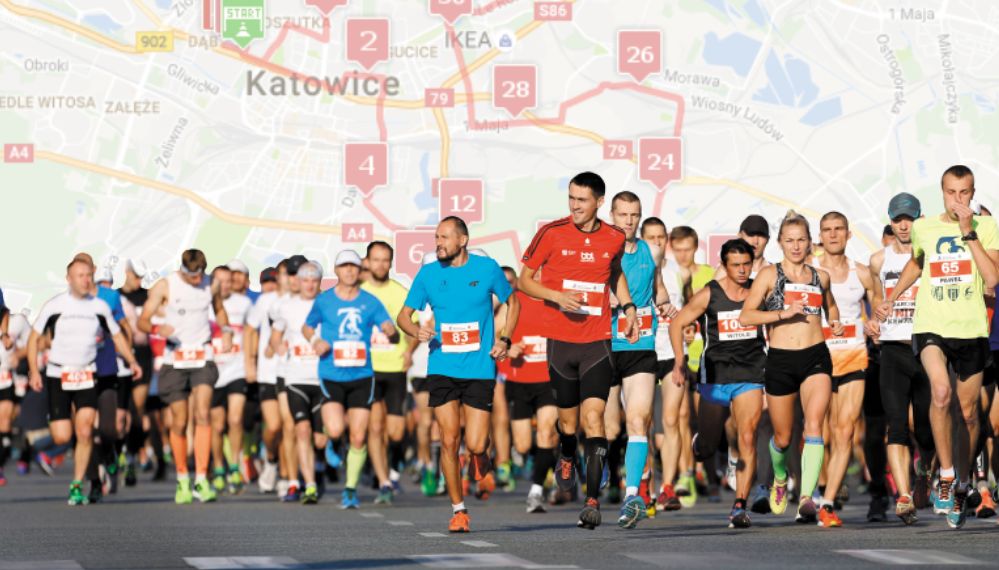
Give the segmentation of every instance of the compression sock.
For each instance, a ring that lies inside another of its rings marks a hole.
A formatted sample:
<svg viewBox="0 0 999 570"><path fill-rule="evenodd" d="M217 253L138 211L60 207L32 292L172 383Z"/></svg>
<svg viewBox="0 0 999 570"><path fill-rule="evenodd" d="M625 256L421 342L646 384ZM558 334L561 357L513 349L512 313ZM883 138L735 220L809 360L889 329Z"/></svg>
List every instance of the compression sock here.
<svg viewBox="0 0 999 570"><path fill-rule="evenodd" d="M775 479L786 482L788 477L787 468L787 449L781 449L777 447L773 438L771 438L769 448Z"/></svg>
<svg viewBox="0 0 999 570"><path fill-rule="evenodd" d="M367 458L367 451L366 446L358 449L351 446L347 454L346 471L346 481L345 486L349 489L356 489Z"/></svg>
<svg viewBox="0 0 999 570"><path fill-rule="evenodd" d="M802 474L801 497L810 497L816 487L824 457L824 443L822 437L810 436L806 436L802 454L801 466Z"/></svg>
<svg viewBox="0 0 999 570"><path fill-rule="evenodd" d="M625 458L626 496L632 496L637 495L645 465L648 457L648 439L644 436L628 436Z"/></svg>

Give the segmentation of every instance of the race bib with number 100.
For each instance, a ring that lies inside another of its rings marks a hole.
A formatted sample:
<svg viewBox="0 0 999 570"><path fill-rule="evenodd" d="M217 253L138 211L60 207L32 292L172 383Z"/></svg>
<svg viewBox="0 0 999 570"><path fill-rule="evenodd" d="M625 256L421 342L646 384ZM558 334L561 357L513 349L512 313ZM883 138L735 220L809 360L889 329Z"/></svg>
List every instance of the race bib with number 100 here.
<svg viewBox="0 0 999 570"><path fill-rule="evenodd" d="M741 314L741 310L734 310L730 311L721 311L717 313L719 341L724 342L751 339L757 338L758 332L757 327L753 326L742 326L739 320Z"/></svg>
<svg viewBox="0 0 999 570"><path fill-rule="evenodd" d="M446 353L459 353L474 352L479 350L481 345L480 334L480 330L478 322L473 322L469 323L441 323L442 351Z"/></svg>

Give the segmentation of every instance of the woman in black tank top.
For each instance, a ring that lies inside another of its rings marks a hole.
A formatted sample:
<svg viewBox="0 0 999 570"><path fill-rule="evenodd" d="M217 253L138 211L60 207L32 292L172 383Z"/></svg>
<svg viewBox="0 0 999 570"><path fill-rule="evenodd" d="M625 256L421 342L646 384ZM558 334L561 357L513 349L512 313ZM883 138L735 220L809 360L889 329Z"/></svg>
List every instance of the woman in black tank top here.
<svg viewBox="0 0 999 570"><path fill-rule="evenodd" d="M670 324L670 339L674 348L682 352L683 330L700 317L705 337L705 346L700 368L701 380L697 387L701 396L698 405L698 431L693 440L693 450L697 461L705 461L714 456L724 433L724 426L730 412L734 416L738 434L739 467L736 476L736 499L729 517L731 528L745 528L751 526L746 503L755 478L757 426L761 415L763 400L762 393L766 355L763 331L757 326L741 326L739 319L744 303L750 292L753 248L741 238L727 241L721 248L721 258L725 275L721 281L713 280L695 294ZM685 376L685 364L678 358L670 380L682 386Z"/></svg>
<svg viewBox="0 0 999 570"><path fill-rule="evenodd" d="M775 473L770 495L771 510L777 514L783 513L788 503L786 455L791 444L797 398L799 393L804 416L803 434L805 443L801 461L800 500L797 517L798 522L815 522L817 517L821 526L841 526L841 522L829 505L824 505L820 513L811 497L816 486L824 455L822 428L831 397L832 361L823 335L821 313L824 309L834 335L843 335L843 327L839 320L839 312L830 290L830 278L826 272L817 270L806 263L812 244L807 220L791 210L781 223L777 239L784 253L784 261L761 271L753 285L740 319L747 326L768 325L770 347L766 361L765 380L768 408L774 433L769 447Z"/></svg>

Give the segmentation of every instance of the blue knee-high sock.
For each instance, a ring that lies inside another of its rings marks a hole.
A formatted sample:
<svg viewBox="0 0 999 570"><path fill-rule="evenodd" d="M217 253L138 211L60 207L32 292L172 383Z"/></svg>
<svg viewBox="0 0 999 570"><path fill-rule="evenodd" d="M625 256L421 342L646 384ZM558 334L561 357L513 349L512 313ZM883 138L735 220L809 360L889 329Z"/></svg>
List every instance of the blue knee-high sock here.
<svg viewBox="0 0 999 570"><path fill-rule="evenodd" d="M629 436L625 456L626 482L626 496L637 495L642 475L648 459L648 439L644 436Z"/></svg>

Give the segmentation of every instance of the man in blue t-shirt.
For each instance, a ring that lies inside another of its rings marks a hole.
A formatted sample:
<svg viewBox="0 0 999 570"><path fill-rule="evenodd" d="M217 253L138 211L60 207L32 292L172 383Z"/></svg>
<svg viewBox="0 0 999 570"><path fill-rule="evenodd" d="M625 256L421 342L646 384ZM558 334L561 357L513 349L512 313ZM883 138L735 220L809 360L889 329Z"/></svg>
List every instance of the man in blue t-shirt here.
<svg viewBox="0 0 999 570"><path fill-rule="evenodd" d="M486 453L496 376L495 361L504 359L511 344L509 334L516 326L519 314L519 303L499 264L487 257L468 254L469 233L465 222L458 217L450 216L443 219L435 230L437 261L423 266L416 277L396 322L402 331L429 344L428 379L429 401L441 430L442 451L441 463L454 513L448 529L452 532L469 532L469 517L464 505L458 457L461 428L460 416L463 407L465 421L465 444L471 457L471 472L477 482L484 480L492 468ZM493 295L506 307L506 330L494 331ZM422 326L413 322L413 313L429 306L434 314L434 327Z"/></svg>
<svg viewBox="0 0 999 570"><path fill-rule="evenodd" d="M340 438L345 428L344 414L350 434L350 445L346 465L346 483L341 508L359 508L356 490L367 455L366 444L370 410L374 393L374 376L370 353L372 329L377 326L390 339L398 334L383 304L371 294L360 289L361 257L353 250L343 250L336 256L334 270L338 280L337 285L318 296L306 318L301 334L313 345L319 357L318 372L325 401L322 407L322 417L328 436L334 440Z"/></svg>

